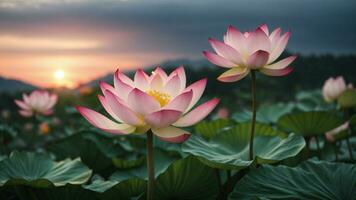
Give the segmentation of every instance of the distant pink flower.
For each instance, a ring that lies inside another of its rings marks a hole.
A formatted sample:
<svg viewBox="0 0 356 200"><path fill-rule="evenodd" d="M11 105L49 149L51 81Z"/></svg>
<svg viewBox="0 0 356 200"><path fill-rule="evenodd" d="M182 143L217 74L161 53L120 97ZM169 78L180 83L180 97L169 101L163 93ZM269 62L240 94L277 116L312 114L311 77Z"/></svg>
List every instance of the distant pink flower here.
<svg viewBox="0 0 356 200"><path fill-rule="evenodd" d="M36 90L31 93L32 94L26 95L28 94L23 94L23 99L21 100L15 100L15 102L20 108L19 112L22 116L26 117L30 117L34 114L51 115L53 111L52 109L53 107L56 103L58 98L56 94L50 94L49 92L41 90Z"/></svg>
<svg viewBox="0 0 356 200"><path fill-rule="evenodd" d="M281 29L277 27L270 35L267 25L263 25L259 27L254 31L242 33L231 25L228 28L227 32L224 36L224 42L223 42L210 38L209 41L216 53L216 54L206 51L203 52L207 59L214 64L228 69L230 69L218 77L218 80L225 82L234 82L243 78L249 74L250 70L258 70L262 73L269 76L283 76L288 74L294 69L289 66L296 58L296 56L291 56L283 59L277 62L274 61L282 54L288 42L290 36L290 32L287 32L281 35Z"/></svg>
<svg viewBox="0 0 356 200"><path fill-rule="evenodd" d="M330 102L331 102L337 99L346 89L346 85L345 81L342 76L339 76L335 78L331 77L325 81L325 82L322 89L322 93L325 100L325 101ZM352 87L352 85L347 86L350 87Z"/></svg>
<svg viewBox="0 0 356 200"><path fill-rule="evenodd" d="M217 114L219 119L227 119L229 116L229 110L226 108L222 108L218 109L218 110Z"/></svg>
<svg viewBox="0 0 356 200"><path fill-rule="evenodd" d="M343 131L347 130L349 127L349 121L346 122L340 126L326 133L325 132L325 137L327 141L331 143L335 142L335 140L334 136L338 134Z"/></svg>
<svg viewBox="0 0 356 200"><path fill-rule="evenodd" d="M144 133L151 129L154 134L164 141L173 142L182 142L189 138L190 133L177 127L185 127L193 125L197 123L207 116L215 107L219 101L215 98L200 105L192 110L190 109L195 105L202 95L206 85L207 79L200 80L186 87L186 75L183 67L179 67L168 76L161 68L157 67L149 77L143 70L137 70L133 81L118 70L114 76L114 87L104 82L99 83L104 96L98 95L99 99L102 105L109 115L120 123L116 123L103 115L87 108L78 106L77 109L92 125L104 131L115 134L129 134L135 132Z"/></svg>

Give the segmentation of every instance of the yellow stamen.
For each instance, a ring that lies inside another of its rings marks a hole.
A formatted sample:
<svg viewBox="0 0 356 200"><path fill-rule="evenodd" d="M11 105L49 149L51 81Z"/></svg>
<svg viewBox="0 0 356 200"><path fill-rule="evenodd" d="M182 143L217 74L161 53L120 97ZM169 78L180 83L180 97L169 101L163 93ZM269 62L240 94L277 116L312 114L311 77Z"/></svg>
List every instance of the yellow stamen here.
<svg viewBox="0 0 356 200"><path fill-rule="evenodd" d="M169 101L170 101L171 97L169 94L165 93L155 90L148 90L146 93L154 98L159 102L161 107L165 106Z"/></svg>

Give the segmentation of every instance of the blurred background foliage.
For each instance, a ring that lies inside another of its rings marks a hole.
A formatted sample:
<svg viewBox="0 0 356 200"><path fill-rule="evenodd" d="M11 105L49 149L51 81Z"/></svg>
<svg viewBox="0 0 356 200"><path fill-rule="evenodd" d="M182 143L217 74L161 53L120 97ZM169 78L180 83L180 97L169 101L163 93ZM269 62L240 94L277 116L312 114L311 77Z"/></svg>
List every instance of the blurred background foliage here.
<svg viewBox="0 0 356 200"><path fill-rule="evenodd" d="M332 76L343 76L347 83L356 83L356 55L338 56L325 55L323 56L300 56L293 64L294 72L284 77L269 77L259 74L257 78L257 94L258 102L256 134L257 153L259 157L252 161L246 161L247 156L244 152L248 145L247 140L251 119L250 104L250 82L249 77L235 83L220 83L215 78L225 70L203 62L177 61L168 61L160 65L167 71L171 71L180 64L184 64L189 84L203 78L208 78L208 83L201 102L216 96L221 98L221 102L212 114L204 121L188 129L193 135L184 145L170 144L155 139L155 151L156 175L158 186L156 195L165 199L225 199L232 190L231 199L241 196L251 197L252 192L243 191L233 185L237 183L239 187L246 187L250 184L261 184L261 188L268 188L269 181L256 182L258 174L267 171L275 178L276 172L283 168L283 173L289 173L290 170L298 175L304 175L303 168L314 167L316 162L308 159L312 157L323 160L320 164L325 166L322 177L331 177L338 162L355 163L356 152L355 129L355 107L343 110L336 104L325 102L321 93L321 89L326 79ZM0 178L0 184L6 184L6 187L0 187L0 195L5 198L24 199L30 194L42 199L114 199L119 196L125 199L143 199L147 177L145 162L145 135L118 136L105 133L94 128L76 111L75 106L80 105L89 107L104 114L105 112L96 96L101 93L98 82L102 80L112 84L112 73L74 89L60 88L49 89L60 96L52 116L48 117L23 118L17 113L18 109L13 99L21 99L24 91L2 92L0 103L0 162L0 166L5 172ZM351 132L343 131L336 135L334 143L326 141L324 133L348 120L352 116L350 127ZM310 185L310 190L303 190L308 197L315 197L321 190ZM63 179L59 180L50 166L65 165L58 173ZM352 176L356 176L356 169L342 163L342 169L349 170ZM260 165L262 172L249 172L246 168ZM33 165L36 169L46 171L45 178L41 177L41 173L33 174ZM280 197L286 194L279 190L267 190ZM336 193L342 188L336 185L330 189ZM31 178L32 182L25 179L13 179L17 176ZM10 164L16 167L16 173L9 168ZM343 171L339 171L340 177L348 175ZM296 188L299 193L306 183ZM148 74L153 68L149 67L144 69ZM133 78L134 72L129 70L128 75ZM269 196L262 191L256 195ZM324 161L337 161L334 165ZM313 170L317 178L319 170ZM32 159L40 159L35 164ZM219 150L210 149L212 145ZM283 184L275 187L284 188ZM226 159L222 164L220 158ZM24 153L24 151L37 153ZM44 179L48 182L38 181Z"/></svg>

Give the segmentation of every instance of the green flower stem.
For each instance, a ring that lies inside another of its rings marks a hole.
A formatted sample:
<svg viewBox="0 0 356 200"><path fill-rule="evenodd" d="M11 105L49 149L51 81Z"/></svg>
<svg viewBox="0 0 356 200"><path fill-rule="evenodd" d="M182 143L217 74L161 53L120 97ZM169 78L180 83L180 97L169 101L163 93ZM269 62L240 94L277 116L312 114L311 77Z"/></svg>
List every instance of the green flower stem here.
<svg viewBox="0 0 356 200"><path fill-rule="evenodd" d="M346 138L346 143L348 148L350 160L353 161L353 158L352 147L349 140L349 137ZM348 108L347 110L345 107L344 112L344 117L346 121L350 119ZM349 126L348 130L350 135L351 135L351 130Z"/></svg>
<svg viewBox="0 0 356 200"><path fill-rule="evenodd" d="M6 148L5 139L3 135L1 136L0 137L0 146L1 144L0 151L1 153L5 153L6 152Z"/></svg>
<svg viewBox="0 0 356 200"><path fill-rule="evenodd" d="M227 170L226 173L227 177L226 190L227 194L231 192L232 190L232 183L231 170Z"/></svg>
<svg viewBox="0 0 356 200"><path fill-rule="evenodd" d="M335 144L333 146L334 151L335 155L335 161L338 161L338 147L336 141Z"/></svg>
<svg viewBox="0 0 356 200"><path fill-rule="evenodd" d="M252 101L252 117L251 130L250 134L249 151L249 159L252 160L253 160L254 154L253 150L254 134L255 130L256 116L256 77L255 72L253 69L251 72L251 83Z"/></svg>
<svg viewBox="0 0 356 200"><path fill-rule="evenodd" d="M215 172L217 177L219 188L223 187L222 186L221 177L219 169L215 169Z"/></svg>
<svg viewBox="0 0 356 200"><path fill-rule="evenodd" d="M349 153L349 157L352 162L353 160L353 156L351 142L350 144L349 138L346 138L346 141Z"/></svg>
<svg viewBox="0 0 356 200"><path fill-rule="evenodd" d="M320 160L321 158L321 150L319 142L319 140L318 136L315 136L315 140L317 148L318 156Z"/></svg>
<svg viewBox="0 0 356 200"><path fill-rule="evenodd" d="M147 172L148 176L147 193L147 200L153 200L154 188L154 180L155 182L154 170L153 151L153 134L151 130L150 129L147 133L147 142L146 146L147 150Z"/></svg>
<svg viewBox="0 0 356 200"><path fill-rule="evenodd" d="M309 159L310 155L310 137L305 137L306 144L305 148L306 147L307 156Z"/></svg>
<svg viewBox="0 0 356 200"><path fill-rule="evenodd" d="M222 184L220 170L216 168L215 167L215 172L218 183L219 188L219 192L217 200L218 199L224 199L228 198L225 196L228 194L226 194L224 185Z"/></svg>

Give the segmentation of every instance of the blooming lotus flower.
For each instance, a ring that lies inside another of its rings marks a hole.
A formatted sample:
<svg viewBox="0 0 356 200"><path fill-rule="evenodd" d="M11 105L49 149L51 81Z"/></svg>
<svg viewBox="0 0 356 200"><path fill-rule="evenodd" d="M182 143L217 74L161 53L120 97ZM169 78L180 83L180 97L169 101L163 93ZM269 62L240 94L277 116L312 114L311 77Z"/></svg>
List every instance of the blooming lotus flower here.
<svg viewBox="0 0 356 200"><path fill-rule="evenodd" d="M331 77L325 81L325 82L322 89L322 93L324 98L327 102L331 102L337 99L346 89L346 84L344 79L340 76L339 76L335 78Z"/></svg>
<svg viewBox="0 0 356 200"><path fill-rule="evenodd" d="M52 109L53 107L56 103L58 98L56 94L50 94L49 92L40 90L36 90L31 93L32 94L26 95L28 94L23 94L23 100L15 100L15 102L20 108L20 112L19 110L20 115L24 116L25 117L29 117L35 114L49 115L52 114L53 110Z"/></svg>
<svg viewBox="0 0 356 200"><path fill-rule="evenodd" d="M282 54L288 42L290 36L290 32L287 32L281 35L281 28L276 29L270 34L267 25L263 25L259 27L254 31L242 33L230 25L228 28L227 32L224 36L224 42L223 42L210 38L209 41L216 53L216 54L206 51L203 52L207 59L214 64L228 69L230 69L218 77L218 80L225 82L235 82L245 77L252 70L257 70L269 76L283 76L288 74L294 69L289 66L296 58L296 56L291 56L283 59L277 62L274 61Z"/></svg>
<svg viewBox="0 0 356 200"><path fill-rule="evenodd" d="M182 142L189 138L190 133L184 130L179 128L193 125L197 123L207 116L215 107L219 101L215 98L204 103L193 109L191 108L195 105L202 95L206 85L207 79L200 80L186 87L186 75L183 67L179 67L168 76L161 68L157 67L149 77L143 70L137 70L133 81L121 72L117 70L114 76L114 87L104 82L99 83L104 96L100 95L98 97L102 105L106 111L116 122L109 119L103 115L97 112L87 108L78 106L77 109L92 125L104 131L115 134L129 134L135 132L146 133L150 128L154 134L164 141L173 142Z"/></svg>

